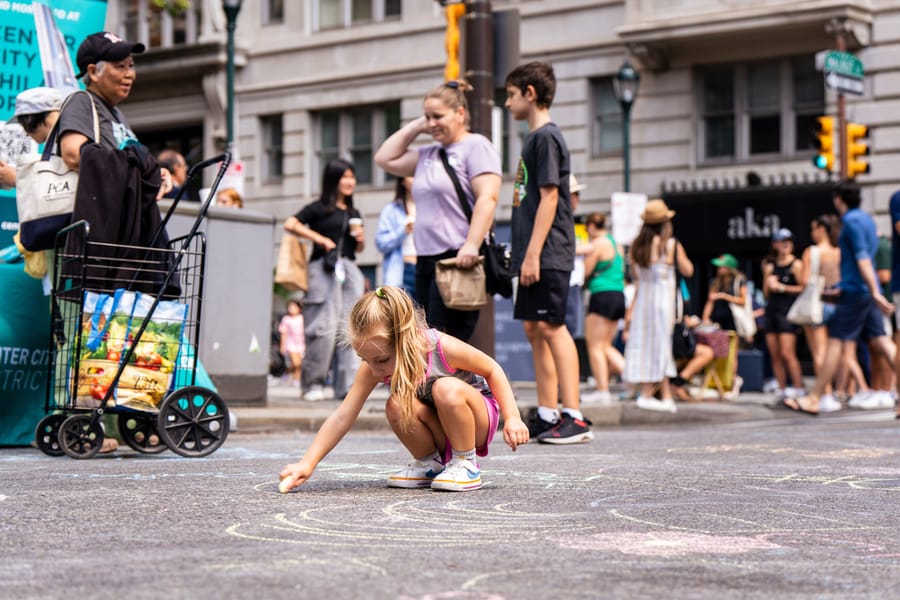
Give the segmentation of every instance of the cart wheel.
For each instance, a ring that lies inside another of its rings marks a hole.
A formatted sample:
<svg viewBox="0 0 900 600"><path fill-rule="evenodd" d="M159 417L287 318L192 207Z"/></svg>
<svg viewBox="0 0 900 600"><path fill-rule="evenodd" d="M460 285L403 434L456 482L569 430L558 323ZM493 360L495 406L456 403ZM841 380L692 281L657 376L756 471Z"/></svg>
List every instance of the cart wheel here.
<svg viewBox="0 0 900 600"><path fill-rule="evenodd" d="M131 448L139 452L147 454L155 454L165 451L167 447L161 438L157 430L157 415L144 416L124 413L118 413L118 430L124 441Z"/></svg>
<svg viewBox="0 0 900 600"><path fill-rule="evenodd" d="M91 458L99 452L104 440L104 434L98 419L94 419L90 414L78 414L66 418L60 427L58 438L59 443L63 451L72 458L81 459Z"/></svg>
<svg viewBox="0 0 900 600"><path fill-rule="evenodd" d="M165 398L160 406L157 427L163 441L173 452L186 457L201 457L209 455L223 444L229 431L229 416L227 407L222 399L215 393L203 387L191 386L177 390Z"/></svg>
<svg viewBox="0 0 900 600"><path fill-rule="evenodd" d="M47 455L56 457L65 455L64 451L60 447L58 434L60 427L66 416L63 414L52 414L43 418L36 427L35 438L38 449Z"/></svg>

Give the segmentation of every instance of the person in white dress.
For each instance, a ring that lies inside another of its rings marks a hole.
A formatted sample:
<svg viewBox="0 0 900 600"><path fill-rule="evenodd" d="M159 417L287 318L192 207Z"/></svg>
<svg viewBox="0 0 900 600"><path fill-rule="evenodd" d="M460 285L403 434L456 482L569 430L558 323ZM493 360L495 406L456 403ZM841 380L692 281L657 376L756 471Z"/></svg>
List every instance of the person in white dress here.
<svg viewBox="0 0 900 600"><path fill-rule="evenodd" d="M675 413L676 409L668 379L677 375L672 349L672 335L675 319L675 267L684 277L692 277L694 268L680 242L674 238L671 220L675 213L667 207L663 200L656 199L648 202L642 215L643 224L630 249L630 260L635 288L635 295L627 310L623 336L626 342L624 380L639 387L638 408ZM660 399L654 399L654 390L658 387Z"/></svg>

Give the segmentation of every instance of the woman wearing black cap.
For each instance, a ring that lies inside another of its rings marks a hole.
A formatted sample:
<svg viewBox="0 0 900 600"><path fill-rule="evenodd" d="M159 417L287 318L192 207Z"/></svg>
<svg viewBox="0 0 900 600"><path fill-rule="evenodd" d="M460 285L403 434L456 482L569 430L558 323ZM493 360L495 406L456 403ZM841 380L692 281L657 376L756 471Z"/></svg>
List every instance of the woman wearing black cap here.
<svg viewBox="0 0 900 600"><path fill-rule="evenodd" d="M773 373L778 383L781 397L790 398L802 396L804 392L801 367L796 354L797 326L787 320L787 313L804 286L798 284L802 276L802 262L793 253L793 234L789 229L780 228L772 236L772 254L764 262L762 267L763 279L763 291L767 298L765 313L766 344L770 355ZM790 377L791 387L786 386Z"/></svg>
<svg viewBox="0 0 900 600"><path fill-rule="evenodd" d="M129 96L136 78L135 65L132 55L143 53L146 47L141 43L129 42L110 32L99 32L88 36L78 48L76 60L79 71L77 77L82 79L89 94L74 94L59 117L59 135L61 156L69 167L76 170L80 168L82 144L94 139L92 102L97 113L100 138L97 142L103 147L120 150L138 142L137 137L127 124L117 106ZM172 188L171 174L163 168L159 198Z"/></svg>

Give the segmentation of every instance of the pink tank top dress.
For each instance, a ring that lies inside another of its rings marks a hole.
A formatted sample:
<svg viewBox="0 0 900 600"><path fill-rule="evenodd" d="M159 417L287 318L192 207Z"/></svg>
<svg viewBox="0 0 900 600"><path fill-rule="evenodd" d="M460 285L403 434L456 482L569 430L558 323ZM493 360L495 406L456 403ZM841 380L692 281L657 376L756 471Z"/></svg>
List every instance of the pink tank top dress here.
<svg viewBox="0 0 900 600"><path fill-rule="evenodd" d="M426 333L432 343L432 349L428 354L426 370L426 382L417 393L418 399L425 404L434 408L434 404L431 392L434 381L443 377L455 377L462 380L478 390L482 394L489 419L489 426L487 436L484 445L476 448L476 454L483 457L488 455L488 448L499 425L499 406L492 393L486 380L481 376L471 372L453 368L448 364L440 342L440 332L434 329L427 329ZM448 438L443 452L445 465L452 457L452 449ZM390 379L386 377L385 383L390 386Z"/></svg>

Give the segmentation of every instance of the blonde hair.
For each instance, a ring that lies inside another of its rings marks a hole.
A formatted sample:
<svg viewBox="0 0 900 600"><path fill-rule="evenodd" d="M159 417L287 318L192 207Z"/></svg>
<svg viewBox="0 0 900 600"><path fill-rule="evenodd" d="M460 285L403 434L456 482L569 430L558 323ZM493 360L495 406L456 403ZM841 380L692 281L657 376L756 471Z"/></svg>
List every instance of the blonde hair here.
<svg viewBox="0 0 900 600"><path fill-rule="evenodd" d="M466 80L452 80L437 86L427 93L424 100L433 99L438 99L449 108L454 111L463 108L465 115L465 125L467 129L470 124L470 115L466 96L466 92L474 91L474 88Z"/></svg>
<svg viewBox="0 0 900 600"><path fill-rule="evenodd" d="M415 307L408 295L402 289L392 286L384 286L365 294L356 304L350 313L347 331L349 342L356 348L368 340L378 340L390 344L396 355L394 372L391 378L391 395L399 404L402 414L401 423L406 429L412 425L417 389L424 384L426 367L424 355L431 350L431 345L424 333L427 327L423 311Z"/></svg>

